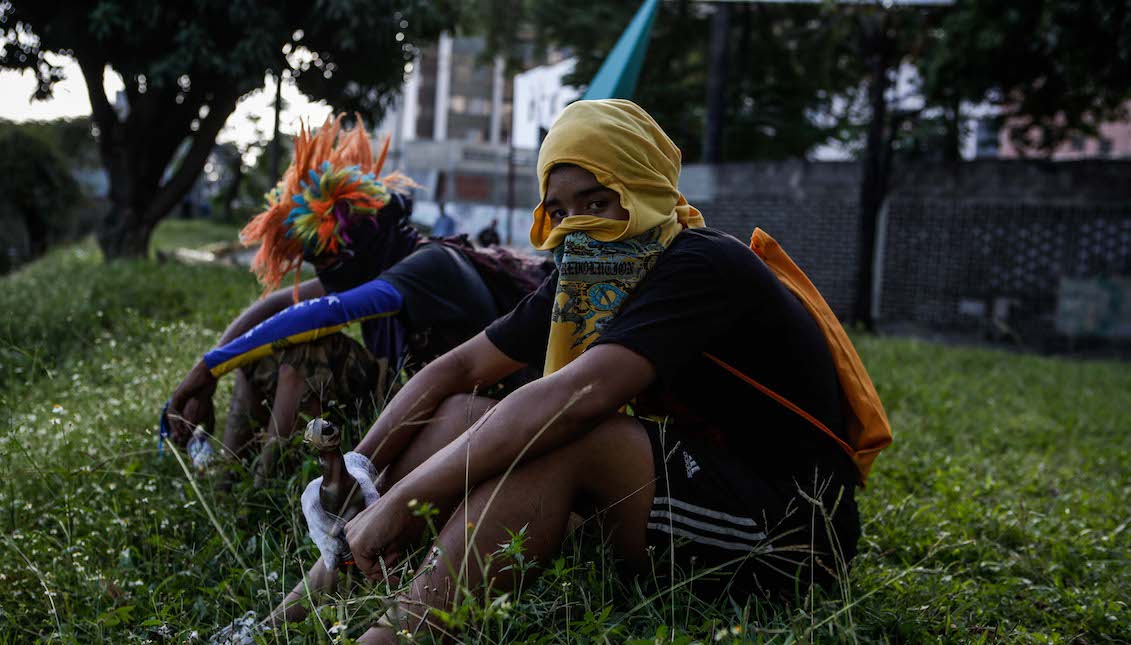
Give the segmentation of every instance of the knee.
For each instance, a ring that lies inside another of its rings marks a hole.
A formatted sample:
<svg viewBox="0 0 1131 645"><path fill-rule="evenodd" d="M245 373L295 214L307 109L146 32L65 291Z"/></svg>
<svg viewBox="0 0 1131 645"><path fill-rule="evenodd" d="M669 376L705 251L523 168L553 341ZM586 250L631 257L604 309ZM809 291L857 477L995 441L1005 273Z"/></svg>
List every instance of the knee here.
<svg viewBox="0 0 1131 645"><path fill-rule="evenodd" d="M293 386L302 382L303 376L301 370L290 364L286 363L281 363L278 368L278 383L280 387L286 386Z"/></svg>
<svg viewBox="0 0 1131 645"><path fill-rule="evenodd" d="M261 398L253 385L251 380L241 368L234 371L234 377L232 395L232 407L244 410L250 410L258 403Z"/></svg>
<svg viewBox="0 0 1131 645"><path fill-rule="evenodd" d="M433 416L433 422L438 422L449 424L459 425L465 428L477 421L484 413L496 404L494 400L469 394L456 394L448 397L438 406Z"/></svg>
<svg viewBox="0 0 1131 645"><path fill-rule="evenodd" d="M638 420L624 414L615 414L600 423L589 433L582 438L581 442L590 450L598 450L602 453L612 451L618 454L635 454L641 452L650 453L650 447L646 431Z"/></svg>

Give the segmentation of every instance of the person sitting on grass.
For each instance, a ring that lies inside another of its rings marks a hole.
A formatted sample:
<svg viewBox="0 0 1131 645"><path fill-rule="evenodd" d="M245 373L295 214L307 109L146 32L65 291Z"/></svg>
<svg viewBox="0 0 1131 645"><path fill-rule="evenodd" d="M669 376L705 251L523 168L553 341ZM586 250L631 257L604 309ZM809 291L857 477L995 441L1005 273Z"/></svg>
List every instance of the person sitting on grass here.
<svg viewBox="0 0 1131 645"><path fill-rule="evenodd" d="M553 250L557 268L538 289L486 330L421 369L394 397L357 449L383 472L377 486L382 495L345 526L345 535L359 570L375 581L406 556L427 525L413 510L426 501L439 511L435 545L397 599L360 642L395 642L397 631L442 630L428 610L458 602L456 584L502 591L515 586L518 568L488 556L524 526L526 561L547 562L559 550L571 512L600 517L605 539L632 572L668 571L653 560L664 557L694 580L696 593L783 596L844 578L861 534L853 487L863 483L877 451L890 442L890 430L871 382L841 328L806 279L768 237L757 230L755 249L709 227L677 190L681 152L647 113L629 100L576 101L563 112L541 146L537 165L542 201L535 209L531 240L536 248ZM527 365L541 367L545 375L497 401L476 393Z"/></svg>
<svg viewBox="0 0 1131 645"><path fill-rule="evenodd" d="M465 240L454 238L425 240L408 224L412 203L406 192L413 182L396 173L378 179L388 148L388 140L375 160L361 120L351 131L342 132L339 117L311 136L304 128L295 141L294 161L278 187L268 195L268 207L240 233L245 243L262 242L252 267L266 287L265 296L234 319L222 336L218 347L207 353L176 387L166 412L175 441L183 446L198 423L212 418L212 396L221 375L235 370L235 382L223 440L226 455L248 458L256 442L255 425L267 427L256 480L261 485L279 456L280 444L292 435L303 414L318 416L333 402L345 417L367 423L388 390L389 376L397 373L408 355L418 362L439 356L478 332L535 288L547 273L540 263L502 249L476 250ZM339 331L352 321L362 321L363 346ZM299 282L299 270L304 260L315 266L317 278ZM291 269L296 273L296 287L272 292Z"/></svg>

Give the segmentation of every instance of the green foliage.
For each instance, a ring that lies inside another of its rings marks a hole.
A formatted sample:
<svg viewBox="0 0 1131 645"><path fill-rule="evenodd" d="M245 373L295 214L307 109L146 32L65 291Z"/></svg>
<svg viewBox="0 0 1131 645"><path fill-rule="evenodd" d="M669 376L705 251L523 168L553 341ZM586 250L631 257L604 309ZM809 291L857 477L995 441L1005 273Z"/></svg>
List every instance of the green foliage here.
<svg viewBox="0 0 1131 645"><path fill-rule="evenodd" d="M885 47L889 73L906 63L918 69L925 106L896 116L890 127L897 152L903 156L956 158L961 101L999 106L1014 142L1032 152L1048 152L1074 134L1094 135L1100 122L1124 118L1131 91L1131 8L1120 2L1055 0L1020 5L1014 2L961 0L951 7L847 6L832 2L813 5L735 4L731 9L724 160L801 157L817 145L834 140L859 151L871 113L861 101L867 88L867 58ZM584 9L552 0L475 0L470 28L486 37L490 51L504 54L513 65L549 45L564 47L579 59L569 83L586 86L641 3L597 3ZM700 152L706 97L710 11L703 3L661 2L635 100L649 110L681 146L686 159L696 159Z"/></svg>
<svg viewBox="0 0 1131 645"><path fill-rule="evenodd" d="M925 50L921 65L927 94L930 100L951 96L973 101L988 100L1001 108L1012 140L1024 151L1049 152L1075 134L1095 135L1101 122L1127 118L1126 105L1131 93L1131 5L1103 0L1050 0L1021 4L1000 0L961 1L948 13L929 48Z"/></svg>
<svg viewBox="0 0 1131 645"><path fill-rule="evenodd" d="M75 117L41 121L32 121L17 123L0 119L0 132L19 130L38 139L49 146L59 155L69 168L88 168L101 166L96 143L91 133L90 119L86 117Z"/></svg>
<svg viewBox="0 0 1131 645"><path fill-rule="evenodd" d="M832 97L851 90L861 77L852 57L854 43L841 24L830 17L835 9L821 5L803 6L735 5L730 22L724 160L771 159L804 156L812 147L840 136L839 111ZM710 13L701 5L684 2L663 2L659 9L634 99L660 122L681 148L687 161L697 159L701 153L709 67ZM579 60L567 83L586 86L638 8L638 3L602 3L580 11L574 6L550 0L532 0L528 10L540 41L567 47Z"/></svg>
<svg viewBox="0 0 1131 645"><path fill-rule="evenodd" d="M222 222L214 220L193 220L171 219L163 222L154 233L152 243L152 250L165 249L188 248L192 249L213 247L219 245L229 245L237 241L242 224Z"/></svg>
<svg viewBox="0 0 1131 645"><path fill-rule="evenodd" d="M43 253L49 245L64 239L71 233L75 221L74 210L81 197L78 185L70 174L68 165L48 143L20 128L8 127L0 129L0 192L4 197L0 202L0 274L13 266Z"/></svg>
<svg viewBox="0 0 1131 645"><path fill-rule="evenodd" d="M0 2L0 68L30 70L40 82L34 96L47 99L62 73L53 54L75 57L81 67L88 90L102 158L109 175L111 207L99 235L100 246L107 257L142 257L152 228L184 198L205 165L216 138L239 98L262 85L266 72L287 73L314 99L325 99L338 110L357 111L375 121L403 79L405 62L413 56L412 42L432 38L455 17L454 3L410 0L257 3L208 0L168 3L120 0L95 2ZM103 93L103 75L107 66L123 76L126 111Z"/></svg>
<svg viewBox="0 0 1131 645"><path fill-rule="evenodd" d="M650 590L650 580L623 578L588 526L567 540L564 554L546 563L525 556L525 532L516 530L491 555L491 568L522 573L519 591L461 590L457 602L437 615L462 643L1019 642L1119 642L1131 639L1127 597L1131 588L1131 523L1124 504L1131 491L1131 366L948 347L917 341L860 336L855 339L890 414L897 440L879 459L866 490L858 492L866 532L846 585L790 604L703 600L688 579ZM268 611L318 556L305 534L297 497L318 468L310 458L268 491L252 491L245 472L231 493L212 492L216 475L186 472L173 456L157 457L153 432L160 406L182 374L214 341L227 321L258 294L250 274L240 269L121 262L104 266L90 244L59 250L0 281L0 578L0 642L87 642L182 641L206 636L248 610ZM318 615L275 634L280 642L339 642L358 637L382 610L389 588L355 581L353 593L329 600ZM185 228L163 232L175 244L208 239L199 222L176 222ZM231 379L225 379L216 402L224 402ZM416 513L430 518L431 508L421 503Z"/></svg>
<svg viewBox="0 0 1131 645"><path fill-rule="evenodd" d="M404 65L417 56L415 45L433 38L442 29L454 25L459 13L456 0L396 2L338 1L311 5L300 25L304 33L300 44L316 54L314 63L291 70L296 76L299 89L310 97L327 101L338 110L350 113L359 112L372 124L379 121L387 105L398 93L404 78ZM405 36L400 41L396 37L398 32Z"/></svg>

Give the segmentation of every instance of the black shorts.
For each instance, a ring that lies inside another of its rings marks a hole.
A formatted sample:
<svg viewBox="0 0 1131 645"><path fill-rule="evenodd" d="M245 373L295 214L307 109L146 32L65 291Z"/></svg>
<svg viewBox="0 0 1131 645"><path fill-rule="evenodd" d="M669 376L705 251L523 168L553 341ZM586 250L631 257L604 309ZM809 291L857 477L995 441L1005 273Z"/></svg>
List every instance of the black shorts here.
<svg viewBox="0 0 1131 645"><path fill-rule="evenodd" d="M699 593L757 594L769 598L805 593L812 584L826 586L843 577L855 552L860 530L852 479L851 462L843 455L823 455L812 460L812 467L791 476L761 476L749 468L741 450L733 450L674 426L644 421L652 446L657 483L647 527L647 540L659 574L669 574L672 566L678 571L675 582L686 581Z"/></svg>

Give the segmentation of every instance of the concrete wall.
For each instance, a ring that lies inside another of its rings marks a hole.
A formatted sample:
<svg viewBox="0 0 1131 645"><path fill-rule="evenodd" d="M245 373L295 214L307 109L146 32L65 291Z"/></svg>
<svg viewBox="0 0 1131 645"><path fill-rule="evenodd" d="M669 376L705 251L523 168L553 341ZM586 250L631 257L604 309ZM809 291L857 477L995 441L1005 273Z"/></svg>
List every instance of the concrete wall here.
<svg viewBox="0 0 1131 645"><path fill-rule="evenodd" d="M883 321L916 323L938 328L969 330L985 329L987 319L1001 316L1013 332L1036 342L1053 335L1059 279L1131 275L1131 162L1111 161L1046 163L1023 161L977 161L955 165L937 164L903 165L896 170L885 215L881 218L879 318ZM690 202L702 210L708 224L745 240L756 225L775 237L816 284L838 315L846 315L854 299L859 233L858 194L861 168L855 163L789 161L685 167L680 185Z"/></svg>

